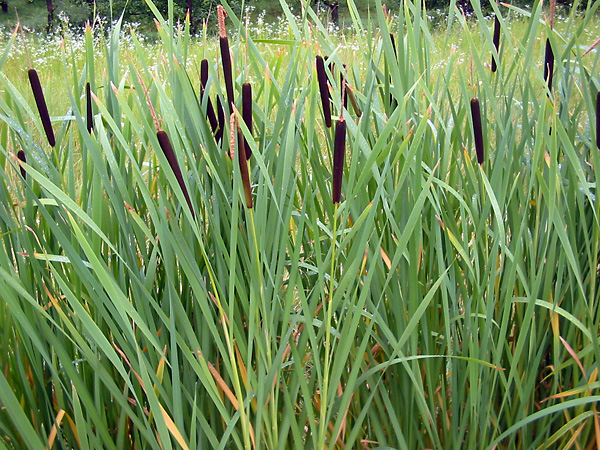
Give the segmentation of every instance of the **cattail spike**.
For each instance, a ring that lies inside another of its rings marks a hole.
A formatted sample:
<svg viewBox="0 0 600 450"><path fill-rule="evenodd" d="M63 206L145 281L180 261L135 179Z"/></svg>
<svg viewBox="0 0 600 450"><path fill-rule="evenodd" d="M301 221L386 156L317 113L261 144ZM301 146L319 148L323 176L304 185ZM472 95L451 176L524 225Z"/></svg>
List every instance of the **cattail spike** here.
<svg viewBox="0 0 600 450"><path fill-rule="evenodd" d="M21 162L26 163L26 156L23 150L19 150L17 156L18 158ZM27 174L23 166L21 164L20 166L20 172L23 178L26 179L26 176Z"/></svg>
<svg viewBox="0 0 600 450"><path fill-rule="evenodd" d="M204 58L201 62L201 68L200 75L201 87L203 91L206 87L208 79L209 71L209 67L208 60Z"/></svg>
<svg viewBox="0 0 600 450"><path fill-rule="evenodd" d="M253 209L253 202L249 176L248 164L246 156L246 151L244 147L244 139L243 134L237 120L235 113L232 113L230 122L231 130L231 146L232 152L235 147L235 141L234 128L237 132L237 141L238 147L236 152L239 165L246 205L248 209ZM233 157L236 155L230 155Z"/></svg>
<svg viewBox="0 0 600 450"><path fill-rule="evenodd" d="M343 64L343 69L340 73L340 86L342 94L342 111L340 115L343 115L343 110L348 108L347 107L348 97L347 86L345 81L346 69L346 64Z"/></svg>
<svg viewBox="0 0 600 450"><path fill-rule="evenodd" d="M217 7L220 39L220 46L225 85L226 87L227 99L231 113L234 102L234 95L232 71L232 65L227 34L225 26L225 18L227 15L224 9L220 4Z"/></svg>
<svg viewBox="0 0 600 450"><path fill-rule="evenodd" d="M340 203L343 171L345 155L346 124L346 122L342 116L336 124L334 141L333 174L332 199L334 204Z"/></svg>
<svg viewBox="0 0 600 450"><path fill-rule="evenodd" d="M492 72L497 72L497 63L496 54L499 54L500 31L500 22L497 16L495 16L494 26L493 41L493 45L497 53L492 55L492 59L491 68Z"/></svg>
<svg viewBox="0 0 600 450"><path fill-rule="evenodd" d="M252 89L250 83L244 83L242 87L242 115L244 122L251 134L252 132ZM244 138L244 145L246 153L246 159L250 159L252 152L246 140Z"/></svg>
<svg viewBox="0 0 600 450"><path fill-rule="evenodd" d="M160 129L157 133L157 137L161 148L180 186L193 217L195 218L194 208L193 207L186 187L184 181L182 173L169 138L166 132Z"/></svg>
<svg viewBox="0 0 600 450"><path fill-rule="evenodd" d="M477 158L479 165L483 164L484 156L483 139L481 119L480 105L477 98L473 98L471 101L471 114L472 118L474 135Z"/></svg>
<svg viewBox="0 0 600 450"><path fill-rule="evenodd" d="M201 92L200 96L201 100L204 98L206 86L208 81L209 70L208 61L206 58L201 61L201 73L200 77L201 87ZM219 125L212 102L209 96L207 102L207 115L213 134L217 132Z"/></svg>
<svg viewBox="0 0 600 450"><path fill-rule="evenodd" d="M329 129L332 124L331 117L330 100L329 95L329 91L323 58L320 56L316 56L316 65L317 75L322 104L325 120L326 125Z"/></svg>
<svg viewBox="0 0 600 450"><path fill-rule="evenodd" d="M29 69L28 74L34 97L42 123L47 139L51 147L55 147L55 138L43 91L37 71L34 69Z"/></svg>
<svg viewBox="0 0 600 450"><path fill-rule="evenodd" d="M218 124L218 129L216 135L216 139L217 143L222 140L224 132L225 124L225 112L221 101L219 96L217 96L217 102Z"/></svg>
<svg viewBox="0 0 600 450"><path fill-rule="evenodd" d="M92 105L91 90L91 86L89 82L87 82L86 85L86 107L87 125L87 129L89 133L91 133L93 129L93 114Z"/></svg>
<svg viewBox="0 0 600 450"><path fill-rule="evenodd" d="M554 65L554 55L552 47L549 39L546 39L545 57L544 66L544 80L546 81L548 88L548 96L552 90L553 73Z"/></svg>

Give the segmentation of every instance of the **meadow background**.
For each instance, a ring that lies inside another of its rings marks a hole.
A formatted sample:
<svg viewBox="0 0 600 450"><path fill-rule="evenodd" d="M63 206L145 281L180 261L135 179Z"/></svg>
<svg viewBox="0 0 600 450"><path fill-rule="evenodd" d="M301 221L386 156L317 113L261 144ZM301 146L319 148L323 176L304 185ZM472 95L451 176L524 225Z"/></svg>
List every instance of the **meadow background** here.
<svg viewBox="0 0 600 450"><path fill-rule="evenodd" d="M59 31L48 35L17 28L3 34L0 58L0 326L0 448L162 449L166 448L323 449L589 449L600 448L599 311L600 226L596 186L600 156L598 149L598 2L574 2L572 9L552 9L539 1L528 7L491 3L489 10L474 0L468 17L452 1L445 15L435 17L418 1L384 9L379 0L366 16L349 0L346 26L330 27L307 5L291 10L281 1L282 19L274 22L245 14L224 2L229 53L224 60L217 27L209 22L193 35L170 1L165 16L148 1L156 20L152 34L144 33L144 25L96 19L83 29L72 28L66 15ZM316 56L325 57L325 78L317 76ZM332 202L333 181L341 184L341 202ZM38 74L42 89L31 89L32 69ZM38 112L42 91L50 120ZM471 107L475 98L480 107L481 127ZM499 47L494 44L494 17L498 17ZM330 108L333 126L326 127L324 110ZM231 86L222 62L231 61Z"/></svg>

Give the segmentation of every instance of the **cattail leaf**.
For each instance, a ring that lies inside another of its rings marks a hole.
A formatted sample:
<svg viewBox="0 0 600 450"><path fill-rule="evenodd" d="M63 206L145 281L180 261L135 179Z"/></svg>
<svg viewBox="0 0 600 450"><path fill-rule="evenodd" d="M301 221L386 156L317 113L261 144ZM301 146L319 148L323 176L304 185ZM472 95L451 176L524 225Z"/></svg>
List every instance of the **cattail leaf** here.
<svg viewBox="0 0 600 450"><path fill-rule="evenodd" d="M596 102L596 138L597 148L600 149L600 92L597 93Z"/></svg>
<svg viewBox="0 0 600 450"><path fill-rule="evenodd" d="M320 93L323 110L325 121L326 126L330 128L332 124L331 116L330 101L330 97L327 80L327 76L325 70L324 61L321 56L316 56L316 67Z"/></svg>
<svg viewBox="0 0 600 450"><path fill-rule="evenodd" d="M482 128L480 106L479 102L477 98L473 98L471 101L471 114L472 118L474 135L477 158L479 165L483 164L484 153Z"/></svg>
<svg viewBox="0 0 600 450"><path fill-rule="evenodd" d="M245 125L252 134L252 88L250 83L244 83L242 87L242 115ZM250 159L252 152L248 145L246 140L244 140L244 145L246 153L246 158Z"/></svg>
<svg viewBox="0 0 600 450"><path fill-rule="evenodd" d="M493 39L493 43L496 53L492 55L491 69L493 73L497 71L497 66L498 62L496 58L496 54L499 54L500 31L500 22L497 16L495 16L494 26Z"/></svg>
<svg viewBox="0 0 600 450"><path fill-rule="evenodd" d="M332 196L333 203L336 204L340 202L342 181L345 151L346 129L346 123L342 116L336 124L334 143L333 179Z"/></svg>
<svg viewBox="0 0 600 450"><path fill-rule="evenodd" d="M86 85L86 102L87 124L87 129L89 133L91 133L93 129L93 114L92 105L91 90L91 86L89 82L87 82Z"/></svg>
<svg viewBox="0 0 600 450"><path fill-rule="evenodd" d="M55 138L43 91L37 71L34 69L29 69L28 74L34 97L42 123L47 139L51 147L55 147Z"/></svg>
<svg viewBox="0 0 600 450"><path fill-rule="evenodd" d="M548 88L548 96L552 89L553 74L554 64L554 55L552 47L549 39L546 39L545 55L544 68L544 79L547 84Z"/></svg>
<svg viewBox="0 0 600 450"><path fill-rule="evenodd" d="M26 163L27 162L25 153L23 150L19 150L17 156L20 161L24 163ZM20 172L23 178L26 179L26 176L27 174L23 166L21 164L20 166Z"/></svg>
<svg viewBox="0 0 600 450"><path fill-rule="evenodd" d="M184 182L182 173L169 138L166 132L160 129L157 133L157 137L161 148L177 180L181 188L189 207L193 217L195 217L194 209L186 187Z"/></svg>

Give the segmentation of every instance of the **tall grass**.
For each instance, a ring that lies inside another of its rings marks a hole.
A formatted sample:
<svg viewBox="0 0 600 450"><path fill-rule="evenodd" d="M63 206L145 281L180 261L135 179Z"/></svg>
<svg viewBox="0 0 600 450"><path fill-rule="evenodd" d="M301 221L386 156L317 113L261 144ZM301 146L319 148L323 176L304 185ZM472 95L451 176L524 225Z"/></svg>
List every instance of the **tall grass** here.
<svg viewBox="0 0 600 450"><path fill-rule="evenodd" d="M174 28L156 11L160 52L150 56L135 30L124 40L119 21L104 40L86 28L83 48L63 46L63 77L40 78L57 140L50 148L31 98L8 63L21 44L13 33L0 57L0 277L2 281L0 372L0 447L33 449L216 448L272 449L331 448L465 449L593 448L600 446L598 362L600 358L598 278L600 235L596 186L600 157L595 143L599 52L588 52L586 29L593 21L600 3L590 3L581 15L575 6L565 21L566 34L551 28L538 1L529 12L492 3L500 28L500 47L477 1L471 23L452 6L445 34L432 30L425 9L408 0L392 19L379 2L373 22L364 22L350 0L356 46L352 51L307 8L296 18L282 1L288 23L281 37L254 37L225 2L233 89L225 88L215 35L198 38L214 50L198 54L187 23ZM547 38L555 55L553 96L546 96L544 54ZM318 79L315 60L327 54L324 83ZM507 16L519 15L526 25L515 35ZM485 154L476 165L475 138L479 129ZM251 83L252 120L247 122L247 95L243 85ZM458 26L468 61L453 45ZM219 116L218 129L208 115L216 96ZM474 124L470 99L478 99L480 125ZM324 124L323 106L331 110L332 129ZM62 93L69 99L66 108L51 98ZM353 108L343 108L343 92L347 91ZM74 63L83 50L84 66Z"/></svg>

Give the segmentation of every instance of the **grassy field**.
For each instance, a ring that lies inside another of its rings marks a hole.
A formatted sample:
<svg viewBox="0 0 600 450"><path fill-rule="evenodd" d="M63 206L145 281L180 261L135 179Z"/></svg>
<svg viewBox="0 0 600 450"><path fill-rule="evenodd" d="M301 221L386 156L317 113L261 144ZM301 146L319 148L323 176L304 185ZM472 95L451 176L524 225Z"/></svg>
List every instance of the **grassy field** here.
<svg viewBox="0 0 600 450"><path fill-rule="evenodd" d="M536 2L528 11L492 4L499 18L499 51L494 50L494 18L484 17L475 1L475 15L467 21L455 8L435 29L422 9L411 1L388 16L378 0L370 22L363 20L349 0L352 29L328 30L311 10L288 11L281 23L250 22L225 6L227 41L211 28L191 38L184 24L174 30L159 16L157 39L148 39L138 27L95 24L83 33L4 35L0 57L0 325L0 448L181 449L581 449L600 448L599 309L600 225L596 187L600 164L597 134L598 50L587 51L599 35L598 1L579 11L555 16ZM32 68L38 73L50 119L38 107L42 91L31 87ZM317 72L318 56L324 57L324 72Z"/></svg>

